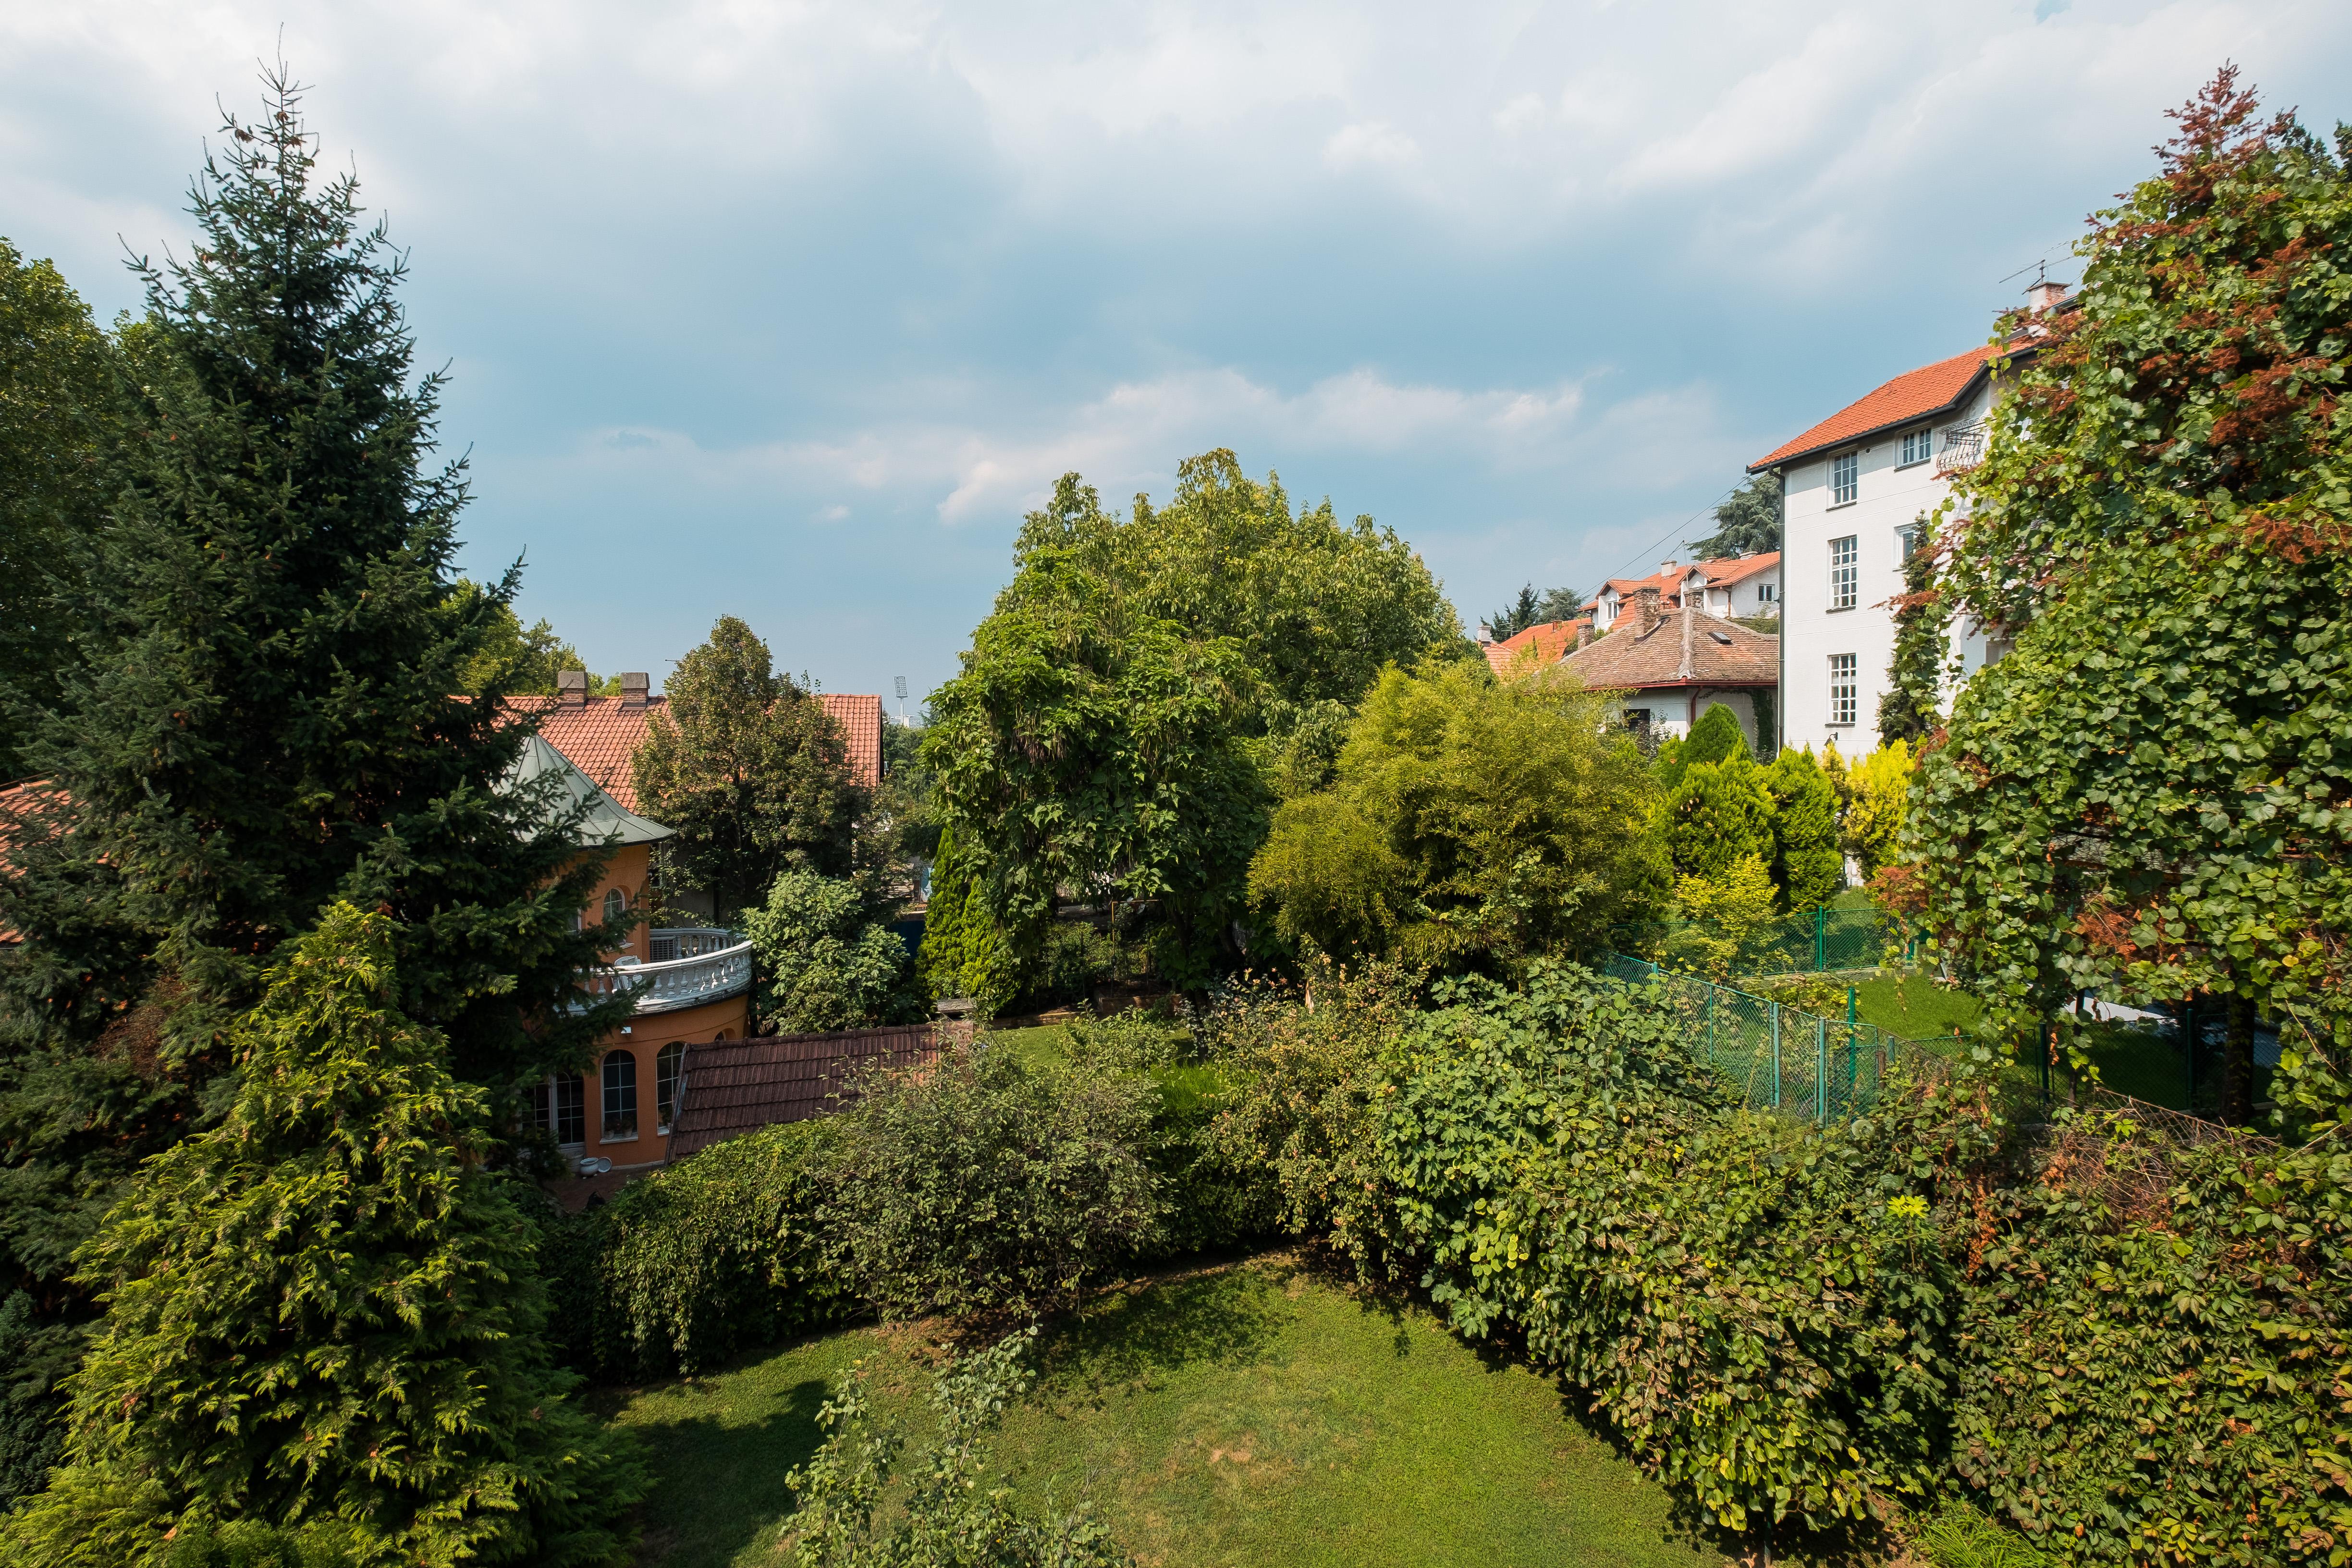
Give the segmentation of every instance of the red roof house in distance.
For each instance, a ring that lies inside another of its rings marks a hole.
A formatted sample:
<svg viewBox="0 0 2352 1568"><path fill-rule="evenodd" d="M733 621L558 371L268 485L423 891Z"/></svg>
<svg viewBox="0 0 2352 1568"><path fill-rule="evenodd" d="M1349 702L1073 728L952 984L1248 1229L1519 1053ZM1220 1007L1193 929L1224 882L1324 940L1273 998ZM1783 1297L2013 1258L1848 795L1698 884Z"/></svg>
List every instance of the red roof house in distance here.
<svg viewBox="0 0 2352 1568"><path fill-rule="evenodd" d="M1779 614L1782 557L1780 552L1766 552L1742 556L1717 558L1692 563L1663 562L1657 573L1638 579L1609 579L1585 608L1593 616L1596 630L1611 628L1644 589L1655 589L1664 610L1679 609L1688 595L1696 607L1717 618L1774 616Z"/></svg>
<svg viewBox="0 0 2352 1568"><path fill-rule="evenodd" d="M1480 644L1490 668L1499 677L1523 669L1541 668L1556 663L1591 637L1594 626L1591 616L1576 619L1549 622L1530 626L1502 641Z"/></svg>

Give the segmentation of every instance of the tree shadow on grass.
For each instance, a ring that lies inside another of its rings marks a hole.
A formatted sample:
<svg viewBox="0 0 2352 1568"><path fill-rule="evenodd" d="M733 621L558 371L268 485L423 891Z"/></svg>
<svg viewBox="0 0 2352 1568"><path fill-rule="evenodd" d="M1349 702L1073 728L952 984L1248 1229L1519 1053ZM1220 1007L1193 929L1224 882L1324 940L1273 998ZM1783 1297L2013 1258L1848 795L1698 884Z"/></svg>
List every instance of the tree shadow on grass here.
<svg viewBox="0 0 2352 1568"><path fill-rule="evenodd" d="M1263 1361L1297 1313L1275 1278L1260 1266L1242 1266L1105 1291L1079 1311L1056 1322L1042 1361L1042 1382L1056 1393L1081 1394L1098 1405L1103 1394L1120 1386L1147 1384L1194 1365L1238 1366Z"/></svg>
<svg viewBox="0 0 2352 1568"><path fill-rule="evenodd" d="M779 1522L793 1507L785 1475L814 1455L822 1439L816 1414L832 1392L826 1381L814 1378L799 1382L782 1395L777 1408L751 1426L728 1423L718 1411L707 1415L686 1410L674 1418L634 1422L629 1429L640 1442L656 1484L641 1513L644 1541L633 1561L638 1568L723 1568L746 1549L772 1540ZM707 1385L685 1384L680 1387L690 1400Z"/></svg>

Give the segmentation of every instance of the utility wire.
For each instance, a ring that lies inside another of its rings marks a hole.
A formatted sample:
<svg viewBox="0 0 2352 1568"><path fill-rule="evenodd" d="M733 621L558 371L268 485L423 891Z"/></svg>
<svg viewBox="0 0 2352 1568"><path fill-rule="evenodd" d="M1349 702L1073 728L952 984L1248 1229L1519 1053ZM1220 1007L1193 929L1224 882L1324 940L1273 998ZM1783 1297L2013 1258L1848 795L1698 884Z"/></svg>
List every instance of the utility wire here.
<svg viewBox="0 0 2352 1568"><path fill-rule="evenodd" d="M1641 562L1644 555L1654 561L1656 551L1667 541L1685 532L1699 517L1711 515L1715 510L1737 492L1740 486L1736 483L1680 523L1675 525L1643 552L1636 554L1629 563L1629 567ZM1605 587L1607 582L1617 574L1612 574L1603 577L1600 585ZM1678 544L1687 541L1677 540Z"/></svg>

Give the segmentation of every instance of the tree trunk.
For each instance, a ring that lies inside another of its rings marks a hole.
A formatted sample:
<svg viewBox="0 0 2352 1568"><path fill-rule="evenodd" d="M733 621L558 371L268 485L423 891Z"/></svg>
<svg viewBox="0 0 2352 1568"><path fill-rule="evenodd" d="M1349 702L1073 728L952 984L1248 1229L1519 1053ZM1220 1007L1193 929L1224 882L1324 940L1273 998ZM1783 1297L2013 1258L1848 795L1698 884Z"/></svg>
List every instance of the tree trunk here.
<svg viewBox="0 0 2352 1568"><path fill-rule="evenodd" d="M2254 1006L2251 999L2234 996L2229 1000L2229 1025L2221 1071L2222 1088L2221 1121L2227 1125L2244 1126L2252 1123L2254 1071L2253 1050Z"/></svg>

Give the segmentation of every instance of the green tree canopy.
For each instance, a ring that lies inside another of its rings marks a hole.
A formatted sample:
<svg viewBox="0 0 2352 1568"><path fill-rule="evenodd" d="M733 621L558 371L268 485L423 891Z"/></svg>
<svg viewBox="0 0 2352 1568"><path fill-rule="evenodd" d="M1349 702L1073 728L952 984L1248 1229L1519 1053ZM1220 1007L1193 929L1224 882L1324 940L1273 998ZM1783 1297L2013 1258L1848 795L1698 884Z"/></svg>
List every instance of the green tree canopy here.
<svg viewBox="0 0 2352 1568"><path fill-rule="evenodd" d="M2352 184L2344 163L2285 115L2265 121L2227 68L2182 110L2158 172L2098 217L2081 247L2084 276L2073 310L2004 324L2032 343L1994 419L1987 459L1959 484L1945 603L2014 640L2014 650L1969 681L1923 773L1907 879L1930 929L2018 1038L2031 1037L2079 989L2144 1005L2203 994L2313 1028L2336 1052L2352 1037L2352 404L2344 397L2352 292ZM2251 1113L2251 1055L2233 1052L2232 1114Z"/></svg>
<svg viewBox="0 0 2352 1568"><path fill-rule="evenodd" d="M1607 700L1557 678L1498 685L1482 667L1442 662L1415 674L1390 668L1363 702L1328 790L1284 803L1249 874L1252 897L1286 941L1310 940L1334 954L1360 951L1453 968L1512 968L1529 955L1589 949L1632 908L1656 851L1645 827L1654 786L1633 740L1605 725Z"/></svg>
<svg viewBox="0 0 2352 1568"><path fill-rule="evenodd" d="M777 878L788 869L809 869L829 877L847 876L856 868L856 826L869 797L850 772L845 736L817 698L773 669L770 651L743 621L726 616L715 624L708 642L686 655L665 685L666 710L652 714L645 740L632 760L633 780L645 814L677 831L663 848L677 879L713 893L720 920L761 902Z"/></svg>
<svg viewBox="0 0 2352 1568"><path fill-rule="evenodd" d="M454 584L447 608L452 620L460 625L482 624L478 648L461 672L459 689L471 695L505 694L555 695L560 670L586 668L576 648L562 638L545 617L526 628L502 592L461 578Z"/></svg>
<svg viewBox="0 0 2352 1568"><path fill-rule="evenodd" d="M110 1300L105 1327L75 1382L68 1468L47 1493L0 1526L0 1554L20 1564L144 1563L162 1557L167 1530L206 1521L337 1526L360 1563L601 1564L620 1546L619 1522L643 1486L633 1461L565 1396L572 1379L548 1365L542 1332L548 1302L534 1272L535 1231L481 1163L489 1125L487 1099L448 1074L446 1041L399 1012L393 920L340 904L281 956L262 1005L229 1030L236 1097L218 1124L157 1156L83 1253L85 1279Z"/></svg>
<svg viewBox="0 0 2352 1568"><path fill-rule="evenodd" d="M877 918L880 913L856 881L789 869L778 877L764 905L746 911L743 923L761 961L760 1016L789 1034L921 1021L929 1013L917 994L906 942Z"/></svg>
<svg viewBox="0 0 2352 1568"><path fill-rule="evenodd" d="M1725 704L1712 703L1686 734L1661 748L1657 767L1661 788L1670 790L1680 783L1685 770L1696 763L1720 763L1735 754L1748 752L1747 738L1735 712Z"/></svg>
<svg viewBox="0 0 2352 1568"><path fill-rule="evenodd" d="M1764 786L1764 771L1758 768L1743 745L1720 763L1697 762L1687 765L1679 783L1666 792L1663 805L1667 851L1675 875L1720 880L1741 857L1756 855L1769 866L1773 849L1771 795Z"/></svg>
<svg viewBox="0 0 2352 1568"><path fill-rule="evenodd" d="M1827 904L1844 885L1844 861L1839 847L1836 791L1809 751L1785 749L1764 773L1763 782L1771 798L1772 880L1780 889L1787 910L1803 911Z"/></svg>
<svg viewBox="0 0 2352 1568"><path fill-rule="evenodd" d="M1580 613L1584 596L1572 588L1563 586L1548 589L1538 595L1530 584L1523 585L1515 602L1485 621L1488 639L1500 642L1531 626L1573 618Z"/></svg>
<svg viewBox="0 0 2352 1568"><path fill-rule="evenodd" d="M1778 472L1770 470L1747 478L1713 512L1717 532L1686 545L1697 559L1710 559L1780 550L1782 536L1781 514L1782 483Z"/></svg>
<svg viewBox="0 0 2352 1568"><path fill-rule="evenodd" d="M58 669L73 647L68 627L58 620L56 603L73 540L95 531L103 510L104 455L121 403L112 343L93 323L82 300L47 260L29 261L0 238L0 672L16 702L0 708L0 774L10 780L25 777L26 707L37 710L56 701Z"/></svg>

